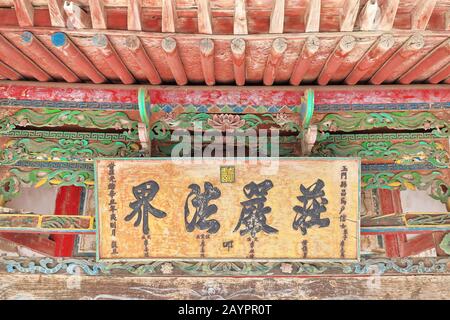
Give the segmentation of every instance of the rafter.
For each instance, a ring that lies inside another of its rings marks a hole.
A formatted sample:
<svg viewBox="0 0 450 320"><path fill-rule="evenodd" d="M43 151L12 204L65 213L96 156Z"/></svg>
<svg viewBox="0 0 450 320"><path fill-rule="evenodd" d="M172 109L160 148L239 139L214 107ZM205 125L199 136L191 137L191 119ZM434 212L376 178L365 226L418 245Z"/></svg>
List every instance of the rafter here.
<svg viewBox="0 0 450 320"><path fill-rule="evenodd" d="M321 0L309 0L306 9L304 18L305 24L305 32L319 32L320 26L320 18L321 4Z"/></svg>
<svg viewBox="0 0 450 320"><path fill-rule="evenodd" d="M142 11L141 7L142 3L142 0L127 0L128 7L127 14L127 24L128 30L139 31L143 30L142 29Z"/></svg>
<svg viewBox="0 0 450 320"><path fill-rule="evenodd" d="M54 27L58 27L63 28L66 26L65 17L64 4L64 0L48 0L48 7L50 16L51 24Z"/></svg>
<svg viewBox="0 0 450 320"><path fill-rule="evenodd" d="M92 25L90 17L77 3L65 1L64 5L64 9L66 13L67 17L67 27L74 29L91 29Z"/></svg>
<svg viewBox="0 0 450 320"><path fill-rule="evenodd" d="M433 11L435 7L437 0L419 0L411 13L411 30L425 30L431 17Z"/></svg>
<svg viewBox="0 0 450 320"><path fill-rule="evenodd" d="M13 69L7 65L0 61L0 75L7 79L15 81L23 79L23 77L17 72Z"/></svg>
<svg viewBox="0 0 450 320"><path fill-rule="evenodd" d="M340 31L343 32L349 32L353 31L356 20L358 13L360 4L360 0L345 0L344 5L342 9L342 13L340 17Z"/></svg>
<svg viewBox="0 0 450 320"><path fill-rule="evenodd" d="M271 14L270 18L270 22L269 33L279 33L279 34L283 33L285 10L285 0L273 0L273 5Z"/></svg>
<svg viewBox="0 0 450 320"><path fill-rule="evenodd" d="M177 16L176 5L175 0L162 0L162 32L165 33L172 33L176 32L176 26Z"/></svg>
<svg viewBox="0 0 450 320"><path fill-rule="evenodd" d="M231 48L234 74L236 85L241 86L245 84L246 73L245 60L245 51L246 47L245 40L240 38L236 38L231 41Z"/></svg>
<svg viewBox="0 0 450 320"><path fill-rule="evenodd" d="M360 30L365 31L372 31L377 30L380 20L380 8L378 4L378 0L367 0L359 15L358 22Z"/></svg>
<svg viewBox="0 0 450 320"><path fill-rule="evenodd" d="M107 21L106 12L104 7L103 0L89 0L89 5L92 24L93 29L107 29Z"/></svg>
<svg viewBox="0 0 450 320"><path fill-rule="evenodd" d="M277 68L282 60L283 54L287 48L287 40L283 38L278 38L273 41L271 49L266 64L264 72L263 81L264 85L272 85L274 81L276 76L276 72Z"/></svg>
<svg viewBox="0 0 450 320"><path fill-rule="evenodd" d="M392 30L394 22L399 5L400 0L390 0L384 2L381 8L381 18L379 23L378 30L388 31Z"/></svg>
<svg viewBox="0 0 450 320"><path fill-rule="evenodd" d="M248 34L247 20L246 11L246 5L245 0L235 0L234 22L233 29L233 33L237 35L238 34Z"/></svg>
<svg viewBox="0 0 450 320"><path fill-rule="evenodd" d="M210 86L215 84L215 80L214 59L214 44L213 40L209 39L202 39L199 44L200 48L200 54L202 69L206 85L210 85Z"/></svg>
<svg viewBox="0 0 450 320"><path fill-rule="evenodd" d="M197 5L198 7L197 12L198 28L198 32L202 34L212 34L212 18L210 5L210 1L208 0L197 0Z"/></svg>
<svg viewBox="0 0 450 320"><path fill-rule="evenodd" d="M173 76L175 80L178 85L184 85L188 82L184 67L178 52L176 40L172 38L169 37L162 39L161 46L164 51L166 55L166 59Z"/></svg>
<svg viewBox="0 0 450 320"><path fill-rule="evenodd" d="M31 0L13 0L14 5L17 18L20 27L32 27L34 24L34 8L33 8Z"/></svg>
<svg viewBox="0 0 450 320"><path fill-rule="evenodd" d="M311 60L317 52L320 46L320 41L318 37L314 36L309 36L305 41L299 56L294 67L293 71L291 75L290 82L291 85L299 85L303 79L305 75L309 69L311 62Z"/></svg>
<svg viewBox="0 0 450 320"><path fill-rule="evenodd" d="M429 83L436 84L440 82L445 80L445 83L449 83L448 82L450 75L450 63L448 63L445 67L441 69L431 76L428 80Z"/></svg>

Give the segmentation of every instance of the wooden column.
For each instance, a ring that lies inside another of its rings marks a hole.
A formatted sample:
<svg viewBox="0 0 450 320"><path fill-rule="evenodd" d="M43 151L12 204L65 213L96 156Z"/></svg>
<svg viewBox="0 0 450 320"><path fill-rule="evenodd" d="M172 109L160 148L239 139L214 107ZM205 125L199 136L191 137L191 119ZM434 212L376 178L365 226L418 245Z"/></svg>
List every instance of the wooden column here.
<svg viewBox="0 0 450 320"><path fill-rule="evenodd" d="M380 8L378 4L378 0L368 0L365 6L361 10L358 21L359 26L360 30L365 31L370 31L377 30L380 19Z"/></svg>
<svg viewBox="0 0 450 320"><path fill-rule="evenodd" d="M18 65L22 67L27 69L27 71L31 73L33 77L40 81L47 82L53 80L51 76L44 71L30 59L27 57L19 50L15 47L2 35L0 35L0 56L4 62L10 65Z"/></svg>
<svg viewBox="0 0 450 320"><path fill-rule="evenodd" d="M320 46L320 40L315 36L309 36L305 41L301 51L292 72L290 80L290 85L299 85L303 79L308 70L310 66L311 60L318 50Z"/></svg>
<svg viewBox="0 0 450 320"><path fill-rule="evenodd" d="M427 26L437 1L438 0L418 0L414 8L411 13L411 30L425 30Z"/></svg>
<svg viewBox="0 0 450 320"><path fill-rule="evenodd" d="M413 81L419 77L424 73L425 73L436 63L445 59L450 56L450 41L448 38L440 45L424 57L421 61L416 64L404 74L399 78L398 82L402 84L409 84Z"/></svg>
<svg viewBox="0 0 450 320"><path fill-rule="evenodd" d="M0 75L7 79L12 80L14 81L23 79L23 77L17 72L13 69L11 68L7 65L0 61Z"/></svg>
<svg viewBox="0 0 450 320"><path fill-rule="evenodd" d="M384 64L373 76L370 80L370 83L378 85L382 83L386 79L400 66L410 57L417 53L424 45L424 39L422 35L416 34L408 39Z"/></svg>
<svg viewBox="0 0 450 320"><path fill-rule="evenodd" d="M176 31L176 23L177 19L176 4L175 0L162 0L162 32L167 33L175 33Z"/></svg>
<svg viewBox="0 0 450 320"><path fill-rule="evenodd" d="M128 36L126 39L126 45L132 54L136 62L139 66L151 84L157 85L161 83L161 79L155 67L142 44L140 40L137 36Z"/></svg>
<svg viewBox="0 0 450 320"><path fill-rule="evenodd" d="M50 17L52 27L56 27L65 28L66 26L65 17L64 4L64 0L48 0L48 6Z"/></svg>
<svg viewBox="0 0 450 320"><path fill-rule="evenodd" d="M446 78L450 77L450 63L448 63L445 67L438 71L429 78L428 81L429 83L436 84L440 82L445 80L445 84L446 82L447 84L449 79Z"/></svg>
<svg viewBox="0 0 450 320"><path fill-rule="evenodd" d="M247 22L246 11L246 6L245 1L247 0L235 0L234 22L233 33L236 34L248 34Z"/></svg>
<svg viewBox="0 0 450 320"><path fill-rule="evenodd" d="M33 8L31 0L13 0L15 11L19 25L19 26L24 27L30 27L34 26L34 8Z"/></svg>
<svg viewBox="0 0 450 320"><path fill-rule="evenodd" d="M309 0L306 9L304 18L305 24L305 32L319 32L320 26L320 16L321 4L321 0Z"/></svg>
<svg viewBox="0 0 450 320"><path fill-rule="evenodd" d="M278 38L273 41L270 53L268 57L264 72L263 81L264 85L272 85L275 79L276 74L276 70L282 59L284 53L287 48L287 43L286 39L282 38Z"/></svg>
<svg viewBox="0 0 450 320"><path fill-rule="evenodd" d="M175 39L169 37L162 40L161 46L164 51L166 55L167 62L175 80L178 85L184 85L188 82L184 67L180 57L178 53L176 41Z"/></svg>
<svg viewBox="0 0 450 320"><path fill-rule="evenodd" d="M103 0L89 0L90 14L91 15L92 27L95 29L107 29L107 21L106 12L104 8Z"/></svg>
<svg viewBox="0 0 450 320"><path fill-rule="evenodd" d="M215 84L214 58L214 44L213 40L209 39L202 39L200 42L200 54L201 62L205 83L210 86Z"/></svg>
<svg viewBox="0 0 450 320"><path fill-rule="evenodd" d="M198 26L198 33L207 34L212 34L212 18L210 4L210 0L196 0L198 8L197 12Z"/></svg>
<svg viewBox="0 0 450 320"><path fill-rule="evenodd" d="M98 48L113 71L121 80L125 84L131 84L135 82L135 80L133 76L123 62L110 42L106 35L102 34L96 34L92 39L94 46Z"/></svg>
<svg viewBox="0 0 450 320"><path fill-rule="evenodd" d="M378 30L388 31L392 30L394 22L398 8L400 0L390 0L384 2L382 7L381 9L382 13L381 15L381 19L379 23Z"/></svg>
<svg viewBox="0 0 450 320"><path fill-rule="evenodd" d="M64 64L50 51L30 32L26 31L21 35L21 40L22 45L30 48L34 52L39 55L40 58L44 60L53 67L55 71L63 77L65 81L73 83L74 82L81 82L77 75L73 72Z"/></svg>
<svg viewBox="0 0 450 320"><path fill-rule="evenodd" d="M353 31L356 20L358 13L360 4L360 0L345 0L344 5L342 9L342 13L340 19L340 31L343 32L349 32Z"/></svg>
<svg viewBox="0 0 450 320"><path fill-rule="evenodd" d="M368 69L378 62L382 60L387 52L392 48L395 42L394 37L390 34L384 34L380 36L358 62L350 73L345 80L345 84L353 85L357 83L368 71Z"/></svg>
<svg viewBox="0 0 450 320"><path fill-rule="evenodd" d="M326 85L330 80L333 74L337 71L341 64L343 59L352 51L356 43L356 39L352 36L345 36L341 38L341 39L331 55L330 55L321 72L318 78L318 85Z"/></svg>
<svg viewBox="0 0 450 320"><path fill-rule="evenodd" d="M285 12L284 14L285 6L285 0L273 0L273 5L271 14L270 18L270 22L269 33L277 33L279 34L283 33L284 21Z"/></svg>
<svg viewBox="0 0 450 320"><path fill-rule="evenodd" d="M236 85L241 86L245 84L246 75L245 52L246 47L245 40L240 38L236 38L231 41L231 48L233 64L233 68Z"/></svg>
<svg viewBox="0 0 450 320"><path fill-rule="evenodd" d="M90 29L92 28L92 24L89 15L75 3L66 1L64 4L64 9L66 13L68 19L67 20L67 27L69 28L80 29Z"/></svg>
<svg viewBox="0 0 450 320"><path fill-rule="evenodd" d="M138 31L142 31L142 23L141 0L127 0L128 7L127 16L127 24L128 30Z"/></svg>
<svg viewBox="0 0 450 320"><path fill-rule="evenodd" d="M99 72L89 60L76 46L65 34L61 32L56 33L52 34L51 39L53 45L65 55L71 59L76 62L80 70L95 83L102 83L106 82L106 78Z"/></svg>

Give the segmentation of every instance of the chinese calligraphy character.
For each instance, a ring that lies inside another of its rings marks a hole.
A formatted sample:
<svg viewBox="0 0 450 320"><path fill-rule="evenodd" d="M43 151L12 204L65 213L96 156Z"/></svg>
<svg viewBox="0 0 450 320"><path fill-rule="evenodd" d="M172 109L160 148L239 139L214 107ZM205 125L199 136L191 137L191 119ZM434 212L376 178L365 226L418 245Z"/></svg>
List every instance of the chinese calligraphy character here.
<svg viewBox="0 0 450 320"><path fill-rule="evenodd" d="M258 184L252 182L246 185L243 190L245 195L249 200L240 203L243 206L239 220L233 232L237 231L243 225L244 225L242 230L240 230L240 235L242 236L248 233L255 239L257 232L263 231L269 234L278 232L278 230L268 225L266 221L266 214L271 213L271 207L265 207L266 197L269 190L274 186L271 180L266 180Z"/></svg>
<svg viewBox="0 0 450 320"><path fill-rule="evenodd" d="M200 186L196 184L192 184L189 186L190 192L186 199L184 212L186 229L188 232L192 232L196 228L203 230L207 230L208 233L213 234L217 232L220 228L220 224L216 219L206 220L212 215L214 214L219 210L215 204L209 205L209 201L217 199L221 196L220 190L212 185L210 182L204 182L204 191L202 194ZM195 209L195 213L193 214L192 219L188 222L188 218L190 214L189 201Z"/></svg>
<svg viewBox="0 0 450 320"><path fill-rule="evenodd" d="M321 228L329 226L330 220L326 218L321 219L320 214L326 211L326 205L328 201L325 197L325 193L323 189L324 183L320 178L313 184L307 188L302 184L300 187L300 191L303 195L296 197L304 205L300 206L296 206L293 208L296 213L296 215L292 225L294 230L300 229L302 235L306 235L309 228L313 226L317 225Z"/></svg>
<svg viewBox="0 0 450 320"><path fill-rule="evenodd" d="M137 215L134 227L138 227L142 223L144 236L150 233L149 227L148 214L150 213L154 216L158 218L163 218L168 214L152 206L150 202L152 201L159 190L159 186L157 182L151 180L149 181L133 187L132 191L136 199L136 201L130 203L129 205L133 210L130 214L125 217L125 221L129 221Z"/></svg>

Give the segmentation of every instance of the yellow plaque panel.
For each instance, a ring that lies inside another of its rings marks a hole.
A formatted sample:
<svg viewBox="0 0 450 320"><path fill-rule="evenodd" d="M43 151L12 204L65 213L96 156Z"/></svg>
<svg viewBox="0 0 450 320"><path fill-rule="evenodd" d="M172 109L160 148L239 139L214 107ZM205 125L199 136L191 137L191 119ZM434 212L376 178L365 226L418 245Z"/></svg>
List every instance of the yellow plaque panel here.
<svg viewBox="0 0 450 320"><path fill-rule="evenodd" d="M348 158L291 158L275 160L267 159L233 160L177 160L152 158L154 159L96 159L96 179L98 260L233 260L237 261L248 260L331 260L354 261L359 259L359 196L360 164L358 159Z"/></svg>

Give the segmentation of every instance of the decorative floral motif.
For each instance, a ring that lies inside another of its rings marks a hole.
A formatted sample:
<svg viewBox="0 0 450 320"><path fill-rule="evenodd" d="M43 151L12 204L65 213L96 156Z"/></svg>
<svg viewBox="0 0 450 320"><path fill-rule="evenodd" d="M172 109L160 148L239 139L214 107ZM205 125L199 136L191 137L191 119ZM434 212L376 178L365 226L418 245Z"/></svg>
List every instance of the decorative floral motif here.
<svg viewBox="0 0 450 320"><path fill-rule="evenodd" d="M167 262L161 265L161 272L164 274L172 274L173 270L173 265L171 263Z"/></svg>
<svg viewBox="0 0 450 320"><path fill-rule="evenodd" d="M281 263L280 268L281 272L291 274L293 270L293 268L292 264L288 263Z"/></svg>
<svg viewBox="0 0 450 320"><path fill-rule="evenodd" d="M241 119L239 115L227 114L214 114L212 118L213 119L208 119L208 124L213 128L218 129L224 131L229 130L238 129L244 126L245 125L245 121Z"/></svg>

